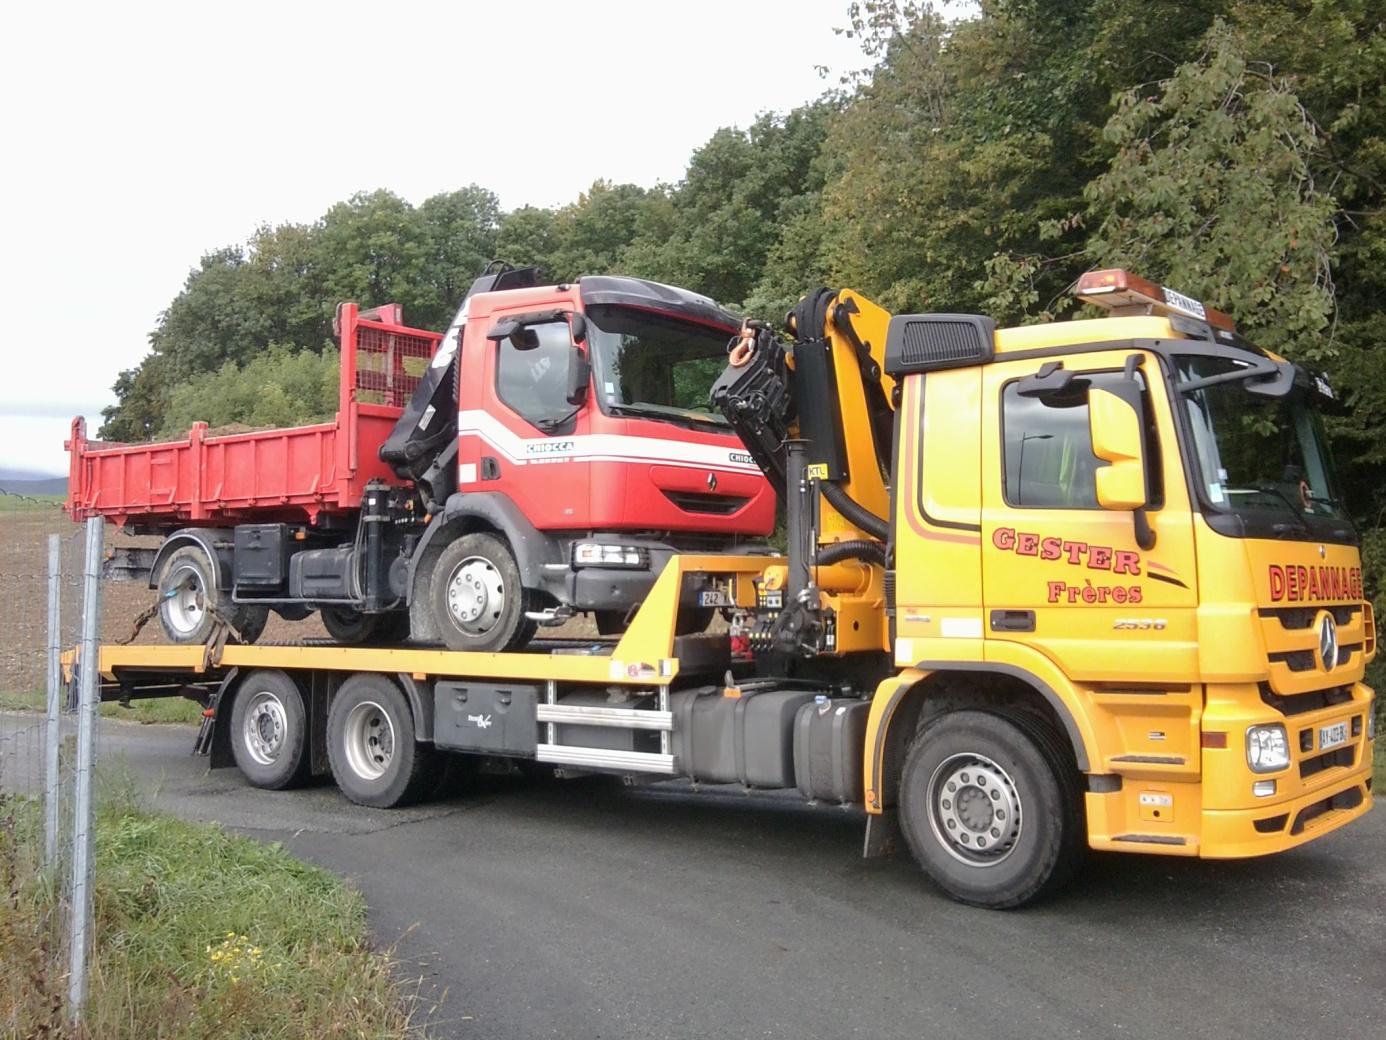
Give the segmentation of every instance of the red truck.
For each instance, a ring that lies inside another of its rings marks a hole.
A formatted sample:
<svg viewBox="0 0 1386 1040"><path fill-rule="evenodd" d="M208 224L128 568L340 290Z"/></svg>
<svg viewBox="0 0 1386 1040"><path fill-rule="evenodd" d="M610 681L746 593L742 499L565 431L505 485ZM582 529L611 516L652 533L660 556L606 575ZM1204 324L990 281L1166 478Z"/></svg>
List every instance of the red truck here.
<svg viewBox="0 0 1386 1040"><path fill-rule="evenodd" d="M121 445L89 441L80 417L72 425L68 511L75 521L102 514L132 533L164 538L140 562L157 590L161 627L176 643L204 642L222 619L247 643L259 637L271 610L295 620L318 610L330 635L341 642L441 641L451 649L493 651L520 648L544 625L560 624L577 612L592 612L602 633L618 633L675 552L752 550L774 525L775 497L754 460L705 399L739 321L707 298L676 288L629 277L585 277L571 284L541 285L537 270L502 267L477 278L446 334L407 327L397 305L365 311L343 303L335 323L341 346L339 411L330 423L210 437L203 422L178 442ZM714 590L684 589L687 625L706 625L717 602Z"/></svg>

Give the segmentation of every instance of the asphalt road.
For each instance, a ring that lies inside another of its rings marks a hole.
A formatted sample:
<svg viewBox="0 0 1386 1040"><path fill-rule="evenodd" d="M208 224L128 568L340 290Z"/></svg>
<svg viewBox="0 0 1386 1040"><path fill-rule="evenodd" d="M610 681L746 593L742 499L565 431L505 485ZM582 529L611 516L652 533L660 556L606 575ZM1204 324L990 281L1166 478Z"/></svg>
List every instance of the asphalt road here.
<svg viewBox="0 0 1386 1040"><path fill-rule="evenodd" d="M634 789L594 780L540 784L498 779L471 796L394 813L353 807L330 786L280 794L250 789L235 770L209 771L189 755L190 729L105 722L100 749L106 767L122 758L157 805L190 818L216 820L252 836L282 841L297 854L351 878L369 903L373 930L420 980L433 1036L470 1038L846 1038L1244 1037L1371 1036L1386 1030L1386 811L1305 848L1264 860L1219 864L1133 856L1097 856L1066 895L1025 912L994 913L957 906L932 889L907 859L860 860L861 817L839 809L666 784Z"/></svg>

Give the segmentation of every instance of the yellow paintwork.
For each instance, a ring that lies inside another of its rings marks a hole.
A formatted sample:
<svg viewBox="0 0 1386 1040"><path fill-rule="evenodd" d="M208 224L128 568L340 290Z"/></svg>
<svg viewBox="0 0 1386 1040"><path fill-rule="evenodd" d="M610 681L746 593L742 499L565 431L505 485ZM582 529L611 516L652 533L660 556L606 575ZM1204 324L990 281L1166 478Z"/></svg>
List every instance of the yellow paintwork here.
<svg viewBox="0 0 1386 1040"><path fill-rule="evenodd" d="M938 668L973 663L1031 677L1062 705L1092 775L1120 778L1120 790L1086 795L1090 846L1097 848L1210 857L1259 855L1301 844L1368 811L1372 749L1364 734L1372 693L1360 680L1376 641L1368 607L1359 597L1334 600L1360 609L1339 631L1340 645L1366 647L1330 674L1319 669L1295 672L1269 654L1317 647L1317 629L1286 631L1277 618L1258 616L1258 608L1274 606L1268 566L1361 568L1355 547L1227 538L1211 530L1190 501L1166 390L1154 355L1143 357L1160 446L1163 502L1147 514L1158 541L1149 553L1137 547L1131 513L1113 510L1020 508L1007 504L1003 491L1001 394L1006 383L1033 372L1054 357L1008 360L1017 352L1116 341L1111 351L1086 352L1063 359L1072 370L1121 370L1135 340L1179 338L1165 317L1123 317L999 330L996 361L986 366L940 371L904 380L897 449L896 542L897 673L879 684L868 720L864 773L869 813L888 808L884 787L886 737L894 710ZM1290 734L1293 762L1277 779L1276 795L1255 799L1243 741L1248 724L1282 722ZM1357 716L1363 733L1350 741L1354 762L1299 779L1298 733ZM1275 693L1294 694L1331 685L1351 688L1352 701L1288 718L1260 699L1262 681ZM1313 819L1300 833L1256 831L1253 821L1288 814L1355 787L1364 797L1356 808L1335 809ZM988 619L994 609L1034 610L1034 632L990 631ZM1227 749L1203 749L1202 735L1225 731ZM1043 559L1045 538L1060 540L1058 559ZM1131 572L1116 574L1117 552ZM1140 587L1140 603L1128 602L1131 587ZM1118 585L1127 603L1112 602Z"/></svg>
<svg viewBox="0 0 1386 1040"><path fill-rule="evenodd" d="M1372 748L1364 736L1373 694L1360 680L1376 646L1373 618L1360 592L1360 555L1355 547L1227 538L1209 527L1190 499L1167 390L1154 354L1142 355L1159 448L1159 489L1147 517L1157 541L1150 551L1137 546L1132 515L1120 510L1017 507L1004 493L1001 400L1005 386L1054 359L1014 356L1037 349L1111 342L1113 347L1064 357L1072 371L1120 371L1137 341L1179 337L1164 317L1120 317L999 330L992 363L905 377L900 387L895 496L896 639L889 639L882 568L854 562L819 568L816 580L838 620L838 654L885 649L896 664L871 697L863 769L868 813L889 808L887 741L896 711L934 677L968 669L1025 678L1067 722L1068 732L1096 790L1086 794L1087 839L1093 848L1208 857L1253 856L1294 847L1368 811ZM227 646L214 665L386 672L599 684L665 685L679 675L673 633L684 574L720 575L738 606L754 606L757 585L781 588L786 574L783 557L681 556L671 561L610 656L457 653L443 650ZM1331 600L1354 611L1339 629L1340 646L1356 649L1330 673L1319 667L1294 671L1281 654L1318 651L1316 629L1288 628L1266 608L1305 604L1272 583L1276 568L1333 568L1358 575L1356 593ZM848 440L851 496L881 516L892 506L867 437L867 412L851 347L830 325ZM205 672L202 647L106 647L101 648L101 672L110 680L124 669ZM1349 741L1351 762L1300 777L1300 733L1356 719L1361 731ZM1246 766L1245 727L1268 722L1286 725L1293 758L1288 770L1262 778ZM889 315L853 292L843 292L858 305L853 325L881 364ZM1362 796L1356 807L1330 808L1294 834L1289 826L1258 832L1255 822L1298 812L1355 788ZM1329 687L1346 690L1337 704L1285 716L1264 699ZM826 503L822 503L821 543L866 537ZM993 610L1033 611L1034 631L992 630ZM1256 779L1276 779L1276 794L1258 799L1251 791Z"/></svg>
<svg viewBox="0 0 1386 1040"><path fill-rule="evenodd" d="M830 307L824 325L831 347L843 427L847 431L846 452L849 478L842 485L848 496L878 516L889 515L890 493L880 469L870 431L869 414L857 353L844 332L836 327ZM864 651L890 651L889 635L885 617L884 571L878 566L855 562L816 570L815 582L821 591L821 603L837 617L837 656ZM855 310L850 319L853 329L883 372L885 340L890 314L854 290L843 289L835 301ZM840 514L826 499L821 499L818 545L869 538ZM895 386L895 378L883 374L880 380L888 401ZM785 576L782 570L769 577L768 588L782 586Z"/></svg>
<svg viewBox="0 0 1386 1040"><path fill-rule="evenodd" d="M110 681L120 669L165 670L194 675L215 667L306 669L389 672L425 678L450 676L597 684L622 683L645 686L666 684L678 675L679 663L673 652L675 624L683 576L688 573L727 575L758 575L778 557L680 555L671 559L629 626L609 656L557 655L546 653L482 653L412 648L391 649L331 646L254 646L226 645L210 663L203 646L101 646L99 671Z"/></svg>

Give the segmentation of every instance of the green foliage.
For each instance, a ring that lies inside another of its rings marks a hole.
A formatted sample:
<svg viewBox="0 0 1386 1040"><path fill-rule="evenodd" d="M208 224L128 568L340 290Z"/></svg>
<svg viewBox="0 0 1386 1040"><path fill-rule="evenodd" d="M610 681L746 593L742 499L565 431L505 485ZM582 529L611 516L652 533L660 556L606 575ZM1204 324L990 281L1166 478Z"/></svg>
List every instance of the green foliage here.
<svg viewBox="0 0 1386 1040"><path fill-rule="evenodd" d="M194 421L204 421L214 428L237 424L259 427L279 427L329 420L338 406L338 355L334 349L318 354L310 350L295 351L286 346L273 345L243 366L227 360L220 369L192 377L174 388L169 396L161 437L184 436Z"/></svg>
<svg viewBox="0 0 1386 1040"><path fill-rule="evenodd" d="M389 958L370 949L362 898L332 875L294 859L281 846L230 835L216 825L188 823L137 808L130 796L110 798L111 776L95 826L94 931L83 1029L69 1032L60 1010L67 983L51 957L53 890L37 868L41 815L36 802L9 802L0 818L0 873L11 882L9 897L0 902L0 1022L8 1036L142 1038L395 1037L411 1036L408 1002L392 977Z"/></svg>
<svg viewBox="0 0 1386 1040"><path fill-rule="evenodd" d="M173 388L202 375L240 370L276 343L318 354L332 345L331 321L338 303L351 299L367 307L393 302L403 303L407 319L424 327L440 328L451 316L466 287L494 253L500 208L494 194L472 185L454 192L436 195L417 208L385 190L356 196L336 205L314 224L259 228L246 245L223 247L204 256L150 335L151 354L137 367L120 373L115 388L119 403L105 411L101 437L133 442L173 428ZM293 405L276 412L299 422L320 411L317 397L304 399L302 415L293 416ZM256 422L249 414L227 414L225 421Z"/></svg>
<svg viewBox="0 0 1386 1040"><path fill-rule="evenodd" d="M1331 255L1335 238L1335 201L1316 185L1312 159L1323 146L1316 128L1286 80L1248 66L1241 41L1220 21L1208 33L1206 56L1184 65L1152 92L1136 88L1121 95L1105 134L1118 150L1108 169L1087 186L1092 231L1087 253L1095 264L1155 272L1173 284L1192 287L1202 300L1239 316L1242 330L1258 343L1309 363L1322 363L1333 351L1322 333L1333 310Z"/></svg>
<svg viewBox="0 0 1386 1040"><path fill-rule="evenodd" d="M1126 0L981 0L980 4L858 0L845 3L843 32L860 41L866 65L813 104L714 133L694 154L679 183L644 187L598 181L567 206L500 211L494 196L475 185L412 205L387 192L357 195L310 224L261 229L246 244L209 252L151 334L152 353L139 367L121 373L103 435L132 440L181 429L194 413L243 423L320 416L329 405L254 364L274 344L317 355L329 344L331 314L339 301L403 303L410 322L441 328L471 279L490 257L544 266L556 280L592 273L625 273L679 284L775 320L814 285L853 285L893 309L985 311L1004 323L1049 320L1074 312L1073 281L1091 267L1124 264L1229 311L1255 341L1327 370L1347 397L1346 413L1331 421L1351 509L1374 538L1386 506L1386 198L1386 15L1379 0L1223 0L1219 3L1136 4ZM1366 567L1370 589L1386 590L1386 558L1374 554Z"/></svg>

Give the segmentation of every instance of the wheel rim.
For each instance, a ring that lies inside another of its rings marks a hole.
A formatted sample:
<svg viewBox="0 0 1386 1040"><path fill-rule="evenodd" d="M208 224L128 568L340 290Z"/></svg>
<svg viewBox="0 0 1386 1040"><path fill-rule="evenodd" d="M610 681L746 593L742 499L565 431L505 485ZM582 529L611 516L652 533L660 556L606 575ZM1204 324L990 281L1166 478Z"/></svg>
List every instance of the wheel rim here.
<svg viewBox="0 0 1386 1040"><path fill-rule="evenodd" d="M284 749L287 730L287 717L283 703L276 694L268 691L259 691L250 698L243 726L243 743L252 760L262 766L273 765Z"/></svg>
<svg viewBox="0 0 1386 1040"><path fill-rule="evenodd" d="M505 604L505 587L499 571L490 560L477 556L471 556L463 560L453 569L447 584L447 605L450 616L459 629L469 635L480 636L487 634L499 623Z"/></svg>
<svg viewBox="0 0 1386 1040"><path fill-rule="evenodd" d="M183 565L171 574L163 592L162 609L163 615L170 628L179 634L184 635L195 632L206 616L206 592L201 575L196 568L190 565Z"/></svg>
<svg viewBox="0 0 1386 1040"><path fill-rule="evenodd" d="M1014 852L1023 826L1022 804L1015 783L1008 773L993 760L979 754L956 754L946 759L936 767L929 780L927 802L929 823L937 840L956 859L973 867L990 867L1001 863Z"/></svg>
<svg viewBox="0 0 1386 1040"><path fill-rule="evenodd" d="M395 733L389 715L377 702L364 701L351 709L345 721L343 737L348 763L357 775L367 780L378 780L386 773L392 761L395 747Z"/></svg>

